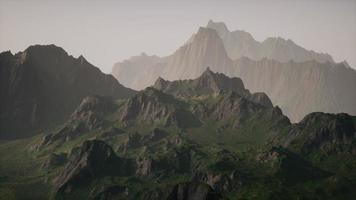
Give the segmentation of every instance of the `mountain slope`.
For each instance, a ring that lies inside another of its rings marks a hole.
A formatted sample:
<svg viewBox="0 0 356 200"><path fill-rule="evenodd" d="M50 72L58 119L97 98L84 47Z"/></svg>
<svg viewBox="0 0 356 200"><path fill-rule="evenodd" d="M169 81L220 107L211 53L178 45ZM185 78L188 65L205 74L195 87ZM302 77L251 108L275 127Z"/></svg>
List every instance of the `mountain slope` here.
<svg viewBox="0 0 356 200"><path fill-rule="evenodd" d="M291 62L283 63L272 60L263 59L259 61L254 61L247 58L242 58L234 62L235 74L242 79L246 86L252 91L263 91L269 96L274 104L279 105L285 114L293 121L299 121L307 114L311 112L323 112L336 113L343 112L355 115L356 113L356 81L356 71L347 66L345 63L334 64L329 62L325 63L320 63L313 61L308 61L301 63Z"/></svg>
<svg viewBox="0 0 356 200"><path fill-rule="evenodd" d="M13 55L9 52L4 52L0 54L1 87L0 92L1 102L0 109L1 111L0 138L15 138L22 137L35 133L32 131L46 128L63 122L74 110L79 104L82 98L89 95L95 94L111 96L115 98L126 98L131 96L136 92L122 86L110 75L105 75L97 68L86 61L84 57L74 58L66 53L62 48L52 45L43 46L37 45L28 48L24 51Z"/></svg>
<svg viewBox="0 0 356 200"><path fill-rule="evenodd" d="M250 98L253 94L246 90L242 81L238 78L230 78L222 74L213 72L207 69L198 79L168 82L162 79L157 80L155 87L160 89L148 88L125 100L118 100L97 96L86 97L60 129L52 129L50 134L44 134L23 140L0 142L0 195L10 200L12 195L19 199L35 198L40 199L107 199L140 199L144 200L163 199L263 199L354 199L356 182L355 136L356 118L345 114L311 113L301 123L291 124L278 107L267 104L259 98Z"/></svg>
<svg viewBox="0 0 356 200"><path fill-rule="evenodd" d="M282 39L268 39L259 45L267 44L263 47L259 47L272 56L265 55L260 60L256 60L242 56L249 53L240 52L242 57L236 60L229 59L227 48L221 35L237 35L225 37L236 37L238 41L244 43L233 45L248 50L242 50L252 54L255 50L249 50L255 48L257 44L249 34L244 32L238 31L230 33L224 24L209 22L211 28L200 28L198 32L191 37L186 43L170 56L164 58L159 64L152 67L146 67L145 63L140 63L135 62L135 68L140 68L145 69L127 83L127 86L141 89L154 84L158 77L170 81L174 80L191 79L197 78L209 66L211 71L223 73L228 76L232 76L240 77L243 81L246 87L252 92L263 92L267 94L274 105L278 105L289 118L295 122L300 120L307 114L313 112L326 112L335 113L344 112L352 115L356 115L356 71L349 67L346 62L340 63L334 63L329 56L322 54L316 54L301 48L290 41L286 41ZM302 62L290 61L289 57ZM264 57L270 57L278 60L263 58ZM125 68L131 68L128 64ZM119 76L125 76L124 72ZM276 61L282 60L286 62ZM224 34L220 33L222 30ZM281 57L285 59L279 59Z"/></svg>
<svg viewBox="0 0 356 200"><path fill-rule="evenodd" d="M267 107L273 107L272 103L266 94L262 93L255 93L251 94L244 86L242 80L236 77L231 78L221 73L215 73L208 68L202 74L202 75L195 79L187 80L174 81L170 82L165 80L160 77L157 79L153 87L166 93L173 95L177 97L189 98L204 95L218 95L224 92L230 91L234 92L243 97L251 101L256 103L261 104Z"/></svg>
<svg viewBox="0 0 356 200"><path fill-rule="evenodd" d="M140 61L149 59L141 57L139 60L135 59L131 59L115 65L113 68L113 73L115 77L129 77L130 74L134 72L140 71L133 76L125 83L128 87L136 89L142 89L153 84L156 79L160 76L168 80L187 79L195 78L202 74L208 65L212 71L218 71L230 75L232 70L231 68L232 62L228 57L225 51L224 46L216 31L206 28L200 27L193 40L177 49L173 54L167 57L163 58L159 61L155 61L151 58L146 62L142 62ZM130 71L128 74L121 68Z"/></svg>
<svg viewBox="0 0 356 200"><path fill-rule="evenodd" d="M112 69L112 75L124 85L135 89L139 90L151 85L151 80L156 79L166 61L168 57L149 56L145 53L139 54L141 55L131 57L131 58L123 61L115 63Z"/></svg>

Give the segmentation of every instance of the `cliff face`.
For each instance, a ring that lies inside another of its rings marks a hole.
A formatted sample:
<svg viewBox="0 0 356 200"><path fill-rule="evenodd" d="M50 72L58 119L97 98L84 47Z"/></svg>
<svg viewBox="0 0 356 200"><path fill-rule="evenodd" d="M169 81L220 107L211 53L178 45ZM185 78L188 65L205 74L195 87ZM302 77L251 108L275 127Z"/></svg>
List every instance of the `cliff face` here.
<svg viewBox="0 0 356 200"><path fill-rule="evenodd" d="M331 63L320 63L313 61L308 61L301 63L292 62L282 63L276 61L264 59L256 62L246 58L238 59L234 64L235 74L241 78L245 84L247 88L254 92L261 91L265 92L271 99L274 104L279 105L285 114L294 121L300 121L307 113L319 111L334 113L343 112L351 114L356 114L356 92L354 88L356 87L356 71L341 63L337 64Z"/></svg>
<svg viewBox="0 0 356 200"><path fill-rule="evenodd" d="M0 54L0 74L1 78L0 95L1 103L0 107L1 113L0 133L0 138L15 138L22 137L33 134L40 129L44 129L62 122L71 114L85 96L96 94L106 96L112 96L115 98L126 98L132 96L135 92L119 84L117 80L110 75L103 74L99 69L92 65L81 56L77 58L70 56L62 49L53 45L43 46L38 45L27 48L24 52L20 52L14 55L9 52L4 52Z"/></svg>
<svg viewBox="0 0 356 200"><path fill-rule="evenodd" d="M297 45L293 41L284 39L279 37L274 37L268 38L262 42L256 41L249 33L240 30L230 31L223 22L214 22L210 19L206 27L216 30L218 34L223 41L226 50L228 54L231 59L238 59L242 57L247 57L254 60L259 60L263 58L273 59L278 61L285 62L292 60L296 62L302 62L306 61L315 60L319 62L334 62L330 55L307 50L302 47Z"/></svg>
<svg viewBox="0 0 356 200"><path fill-rule="evenodd" d="M223 73L227 75L231 75L231 69L232 61L228 57L225 50L222 42L215 30L200 27L198 31L193 40L180 48L171 56L166 65L162 73L162 77L169 80L182 79L188 79L195 78L201 75L205 70L208 65L212 71L218 71Z"/></svg>

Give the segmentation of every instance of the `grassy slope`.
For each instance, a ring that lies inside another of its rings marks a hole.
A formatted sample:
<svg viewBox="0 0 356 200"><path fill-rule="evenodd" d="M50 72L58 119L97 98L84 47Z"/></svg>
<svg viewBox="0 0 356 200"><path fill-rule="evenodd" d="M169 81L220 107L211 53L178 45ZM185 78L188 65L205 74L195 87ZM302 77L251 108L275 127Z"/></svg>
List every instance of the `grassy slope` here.
<svg viewBox="0 0 356 200"><path fill-rule="evenodd" d="M39 170L40 166L40 158L36 158L36 155L29 150L33 141L37 140L38 136L33 138L13 141L2 141L0 144L0 199L8 200L13 199L47 199L48 194L50 190L50 184L44 182L46 174L45 174Z"/></svg>

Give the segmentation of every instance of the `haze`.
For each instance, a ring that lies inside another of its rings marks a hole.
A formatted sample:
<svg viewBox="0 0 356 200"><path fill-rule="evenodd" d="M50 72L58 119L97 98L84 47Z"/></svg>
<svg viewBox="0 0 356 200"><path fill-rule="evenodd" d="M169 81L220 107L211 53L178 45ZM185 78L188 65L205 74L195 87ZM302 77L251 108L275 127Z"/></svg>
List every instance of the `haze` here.
<svg viewBox="0 0 356 200"><path fill-rule="evenodd" d="M224 21L231 30L244 30L252 34L257 40L261 41L268 37L279 36L287 39L291 39L296 43L308 49L328 53L338 62L345 60L356 69L356 0L328 1L323 0L305 1L222 1L169 1L165 0L143 1L57 1L10 1L0 0L0 51L10 50L14 53L21 51L33 44L55 44L62 47L69 53L76 57L82 54L89 61L107 73L111 72L112 65L116 62L144 52L161 56L169 55L181 45L201 26L205 26L210 18L216 21Z"/></svg>

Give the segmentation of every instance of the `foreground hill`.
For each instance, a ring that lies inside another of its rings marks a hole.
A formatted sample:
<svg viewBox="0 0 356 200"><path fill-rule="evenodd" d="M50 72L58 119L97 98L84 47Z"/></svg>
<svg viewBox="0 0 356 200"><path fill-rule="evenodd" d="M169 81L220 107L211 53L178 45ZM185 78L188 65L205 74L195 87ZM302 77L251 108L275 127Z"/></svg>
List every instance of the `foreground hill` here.
<svg viewBox="0 0 356 200"><path fill-rule="evenodd" d="M291 124L278 107L273 107L267 95L250 93L239 78L232 78L207 70L196 79L170 82L159 78L154 87L143 90L127 100L114 100L106 97L96 96L86 97L64 124L46 134L27 139L0 143L0 195L7 199L101 199L105 200L122 199L140 199L144 200L167 199L193 199L197 200L214 199L354 199L356 182L355 136L356 126L356 117L343 114L312 113L296 124Z"/></svg>
<svg viewBox="0 0 356 200"><path fill-rule="evenodd" d="M187 79L195 79L202 74L208 65L213 72L219 72L232 77L240 77L251 92L263 92L267 94L275 105L280 106L284 113L294 122L299 121L307 114L311 112L327 112L334 113L343 112L356 115L356 71L345 62L339 63L334 63L330 56L306 50L290 41L276 38L269 39L262 43L262 47L257 47L272 55L265 55L255 58L243 57L249 55L250 47L246 46L246 40L254 40L239 31L229 32L223 24L210 22L207 29L202 27L181 47L171 55L163 58L146 56L141 59L137 58L120 63L114 64L113 73L119 80L130 75L131 79L126 79L123 84L132 88L141 89L154 84L158 77L169 81ZM246 49L238 53L238 59L234 60L229 56L229 51L227 45L236 44L238 50ZM273 44L269 45L271 39Z"/></svg>
<svg viewBox="0 0 356 200"><path fill-rule="evenodd" d="M110 75L103 74L99 69L92 65L83 57L75 58L69 55L61 48L54 45L45 45L47 46L36 45L14 55L9 52L4 52L0 54L0 97L1 101L0 108L0 138L17 138L32 135L33 131L47 128L63 122L74 110L85 96L95 94L109 96L116 98L127 98L131 96L135 93L133 90L126 88L121 85Z"/></svg>

